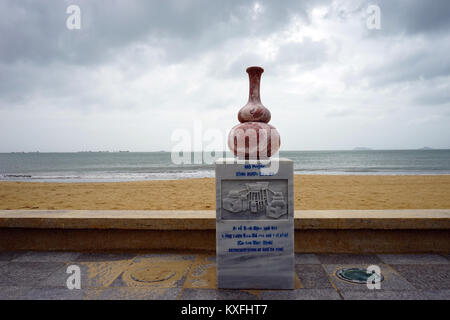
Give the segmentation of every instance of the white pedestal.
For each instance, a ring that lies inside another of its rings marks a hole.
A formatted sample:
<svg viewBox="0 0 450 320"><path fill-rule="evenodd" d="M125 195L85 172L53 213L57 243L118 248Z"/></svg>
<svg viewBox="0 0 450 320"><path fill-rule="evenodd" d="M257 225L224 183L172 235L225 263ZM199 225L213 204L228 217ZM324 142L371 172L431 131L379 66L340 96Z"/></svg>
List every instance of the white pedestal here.
<svg viewBox="0 0 450 320"><path fill-rule="evenodd" d="M293 189L293 161L287 159L253 160L221 159L216 162L216 240L218 288L253 289L294 289L294 212Z"/></svg>

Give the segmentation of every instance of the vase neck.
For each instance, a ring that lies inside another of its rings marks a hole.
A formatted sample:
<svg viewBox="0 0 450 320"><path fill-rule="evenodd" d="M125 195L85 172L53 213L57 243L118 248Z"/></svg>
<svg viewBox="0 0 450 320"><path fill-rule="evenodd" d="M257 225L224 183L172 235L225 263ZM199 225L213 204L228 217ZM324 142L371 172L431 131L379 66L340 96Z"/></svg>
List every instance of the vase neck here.
<svg viewBox="0 0 450 320"><path fill-rule="evenodd" d="M260 84L261 76L264 71L265 70L259 67L250 67L246 69L249 76L249 102L254 102L261 103L260 96Z"/></svg>

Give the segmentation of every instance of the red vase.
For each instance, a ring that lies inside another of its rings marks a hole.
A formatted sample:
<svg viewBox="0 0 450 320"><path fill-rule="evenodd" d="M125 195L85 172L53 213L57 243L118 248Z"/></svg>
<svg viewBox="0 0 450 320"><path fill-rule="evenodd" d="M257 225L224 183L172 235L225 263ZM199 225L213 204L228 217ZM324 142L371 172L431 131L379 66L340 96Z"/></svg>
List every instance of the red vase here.
<svg viewBox="0 0 450 320"><path fill-rule="evenodd" d="M230 149L238 158L251 159L262 159L269 158L279 150L280 142L280 137L276 128L268 124L271 118L271 112L261 103L260 96L260 84L261 76L264 71L262 67L250 67L246 70L249 76L249 98L247 104L241 108L238 114L238 119L241 123L232 128L228 137L228 145Z"/></svg>
<svg viewBox="0 0 450 320"><path fill-rule="evenodd" d="M271 114L269 110L261 103L260 96L260 84L261 76L264 71L261 67L250 67L246 70L249 76L249 98L247 104L241 108L238 114L238 119L241 123L248 122L261 122L268 123L271 118Z"/></svg>

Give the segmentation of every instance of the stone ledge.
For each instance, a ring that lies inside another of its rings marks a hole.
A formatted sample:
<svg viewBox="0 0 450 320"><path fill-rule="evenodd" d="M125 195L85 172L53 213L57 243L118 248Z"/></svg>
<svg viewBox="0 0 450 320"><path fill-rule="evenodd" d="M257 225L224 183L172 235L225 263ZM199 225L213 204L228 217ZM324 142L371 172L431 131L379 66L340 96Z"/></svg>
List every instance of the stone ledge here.
<svg viewBox="0 0 450 320"><path fill-rule="evenodd" d="M0 210L0 228L51 229L90 229L113 230L157 230L161 231L168 230L215 230L215 211L134 211L112 210ZM424 209L421 210L295 210L295 230L302 230L356 230L360 229L381 230L450 230L450 209Z"/></svg>
<svg viewBox="0 0 450 320"><path fill-rule="evenodd" d="M374 230L378 229L391 230L410 229L421 230L450 230L450 209L421 209L419 210L315 210L295 211L295 229L337 229L341 230L356 229L370 229Z"/></svg>
<svg viewBox="0 0 450 320"><path fill-rule="evenodd" d="M112 251L159 250L163 249L178 250L201 250L214 251L216 247L215 222L215 211L101 211L79 210L0 210L0 251L26 250L59 251ZM450 250L450 209L436 210L312 210L295 212L295 252L338 253L416 253L431 252L448 254Z"/></svg>

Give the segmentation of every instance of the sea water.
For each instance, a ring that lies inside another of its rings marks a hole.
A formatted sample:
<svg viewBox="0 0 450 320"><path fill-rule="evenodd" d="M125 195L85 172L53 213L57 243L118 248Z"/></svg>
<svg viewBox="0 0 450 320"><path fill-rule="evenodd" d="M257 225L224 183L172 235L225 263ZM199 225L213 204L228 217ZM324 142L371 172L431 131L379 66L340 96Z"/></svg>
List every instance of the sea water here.
<svg viewBox="0 0 450 320"><path fill-rule="evenodd" d="M194 156L191 157L191 163L179 164L173 163L171 153L167 152L82 152L78 153L0 153L0 180L7 181L33 181L70 182L101 182L182 179L209 177L214 177L214 165L205 163L194 163ZM280 151L280 157L291 158L294 162L294 174L361 175L401 175L450 174L450 150L360 150L356 151Z"/></svg>

